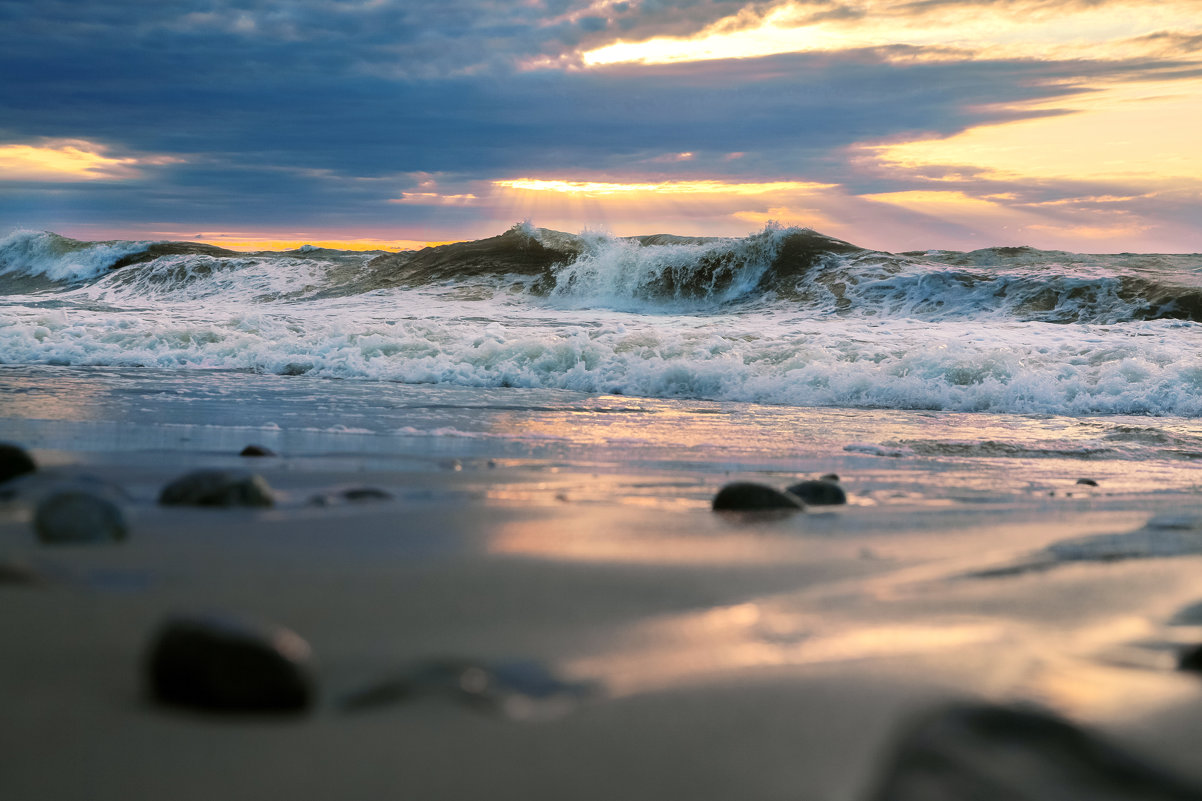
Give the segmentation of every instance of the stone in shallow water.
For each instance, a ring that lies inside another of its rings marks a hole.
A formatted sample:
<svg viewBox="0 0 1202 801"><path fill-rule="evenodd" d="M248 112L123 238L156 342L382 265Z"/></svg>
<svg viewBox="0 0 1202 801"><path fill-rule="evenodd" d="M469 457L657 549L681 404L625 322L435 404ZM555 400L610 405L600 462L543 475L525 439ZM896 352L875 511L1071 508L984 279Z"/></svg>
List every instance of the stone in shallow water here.
<svg viewBox="0 0 1202 801"><path fill-rule="evenodd" d="M22 448L16 445L8 443L0 443L0 484L22 475L36 471L36 464L28 453Z"/></svg>
<svg viewBox="0 0 1202 801"><path fill-rule="evenodd" d="M0 585L36 585L46 583L46 578L31 567L21 562L15 561L6 561L0 558Z"/></svg>
<svg viewBox="0 0 1202 801"><path fill-rule="evenodd" d="M442 659L417 663L395 676L344 697L342 704L347 711L354 711L432 694L448 696L483 712L515 719L530 719L554 717L565 713L585 698L598 692L598 686L590 682L563 679L541 662L529 660L491 662L462 659Z"/></svg>
<svg viewBox="0 0 1202 801"><path fill-rule="evenodd" d="M1202 788L1145 762L1087 730L1045 711L1032 708L965 703L942 708L920 719L901 735L871 801L1197 801L1202 797Z"/></svg>
<svg viewBox="0 0 1202 801"><path fill-rule="evenodd" d="M1094 479L1090 478L1078 478L1075 483L1079 485L1095 487L1099 486L1098 482Z"/></svg>
<svg viewBox="0 0 1202 801"><path fill-rule="evenodd" d="M1180 670L1198 673L1202 671L1202 645L1196 645L1187 649L1180 654L1178 665Z"/></svg>
<svg viewBox="0 0 1202 801"><path fill-rule="evenodd" d="M351 503L358 503L393 500L394 495L384 490L373 487L366 487L354 486L349 487L333 489L311 496L307 503L312 506L333 506Z"/></svg>
<svg viewBox="0 0 1202 801"><path fill-rule="evenodd" d="M831 480L806 480L790 486L785 491L796 496L808 505L839 505L848 503L846 493L840 485Z"/></svg>
<svg viewBox="0 0 1202 801"><path fill-rule="evenodd" d="M120 507L111 500L94 493L79 489L65 489L49 493L37 505L34 517L34 528L39 540L48 544L75 544L113 542L125 539L128 531L126 519Z"/></svg>
<svg viewBox="0 0 1202 801"><path fill-rule="evenodd" d="M797 497L769 486L752 482L733 482L722 487L712 500L712 508L716 511L757 511L780 510L799 510L804 508L804 503Z"/></svg>
<svg viewBox="0 0 1202 801"><path fill-rule="evenodd" d="M239 455L245 457L272 457L277 455L275 452L265 446L254 444L249 444L243 448Z"/></svg>
<svg viewBox="0 0 1202 801"><path fill-rule="evenodd" d="M197 470L178 478L163 489L159 497L159 504L166 505L209 506L228 507L239 506L258 507L269 507L275 503L271 488L263 478L256 474L240 471L210 470Z"/></svg>
<svg viewBox="0 0 1202 801"><path fill-rule="evenodd" d="M153 637L147 661L147 672L152 696L160 703L216 712L302 712L314 703L315 690L308 666L310 649L304 639L287 629L256 624L236 617L209 614L177 617L168 620Z"/></svg>

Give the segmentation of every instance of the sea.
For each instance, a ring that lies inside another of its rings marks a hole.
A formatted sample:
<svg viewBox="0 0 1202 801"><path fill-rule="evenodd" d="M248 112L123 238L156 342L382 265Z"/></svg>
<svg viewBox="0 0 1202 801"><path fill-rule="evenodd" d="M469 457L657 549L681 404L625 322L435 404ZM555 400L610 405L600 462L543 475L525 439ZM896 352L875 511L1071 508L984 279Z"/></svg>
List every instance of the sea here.
<svg viewBox="0 0 1202 801"><path fill-rule="evenodd" d="M585 463L593 467L698 468L722 475L744 472L807 473L906 465L905 480L881 480L877 500L897 496L1048 493L1083 475L1133 491L1193 490L1202 479L1202 254L1083 254L1018 247L890 253L868 249L806 229L772 225L746 237L620 236L550 231L526 222L491 238L403 252L333 250L310 246L285 251L237 252L195 242L79 241L50 232L17 230L0 241L0 437L48 450L225 449L251 439L300 454L418 454L439 459L522 459Z"/></svg>

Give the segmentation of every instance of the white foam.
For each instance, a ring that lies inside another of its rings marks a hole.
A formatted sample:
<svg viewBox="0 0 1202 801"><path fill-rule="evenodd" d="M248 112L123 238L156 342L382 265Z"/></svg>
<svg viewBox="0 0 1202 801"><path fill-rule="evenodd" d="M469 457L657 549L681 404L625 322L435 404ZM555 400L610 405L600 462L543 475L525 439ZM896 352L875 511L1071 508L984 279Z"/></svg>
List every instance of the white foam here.
<svg viewBox="0 0 1202 801"><path fill-rule="evenodd" d="M1160 321L1094 326L999 321L884 321L877 323L838 318L810 320L783 310L700 316L554 309L503 302L452 303L419 291L393 291L366 296L289 304L148 303L127 312L0 306L0 362L236 369L283 373L302 363L312 376L489 387L504 386L561 389L655 397L750 401L801 406L834 406L1078 414L1082 413L1202 415L1202 325Z"/></svg>

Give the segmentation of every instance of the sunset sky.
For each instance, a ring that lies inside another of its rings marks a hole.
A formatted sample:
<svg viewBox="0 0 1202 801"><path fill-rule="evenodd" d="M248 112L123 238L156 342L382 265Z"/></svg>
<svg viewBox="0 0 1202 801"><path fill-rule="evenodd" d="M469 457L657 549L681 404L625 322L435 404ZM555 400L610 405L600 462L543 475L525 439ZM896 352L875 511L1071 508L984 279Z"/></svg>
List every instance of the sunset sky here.
<svg viewBox="0 0 1202 801"><path fill-rule="evenodd" d="M565 231L744 235L772 221L810 227L860 245L888 250L1024 245L1089 252L1202 252L1202 0L819 0L808 2L693 0L292 0L183 0L151 4L136 0L0 0L0 237L16 228L54 230L77 238L194 239L243 246L313 242L399 247L493 235L522 220Z"/></svg>

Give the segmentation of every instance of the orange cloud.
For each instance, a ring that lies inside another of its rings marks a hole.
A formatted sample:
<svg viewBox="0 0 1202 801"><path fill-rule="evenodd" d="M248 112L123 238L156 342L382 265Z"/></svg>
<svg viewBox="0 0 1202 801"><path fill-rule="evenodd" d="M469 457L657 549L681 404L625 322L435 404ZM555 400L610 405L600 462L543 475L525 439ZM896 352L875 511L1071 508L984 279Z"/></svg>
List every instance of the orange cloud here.
<svg viewBox="0 0 1202 801"><path fill-rule="evenodd" d="M83 140L54 140L35 144L16 144L0 145L0 181L61 182L108 180L129 180L141 176L140 166L157 165L181 161L173 158L157 156L111 157L105 154L107 150L105 146Z"/></svg>

